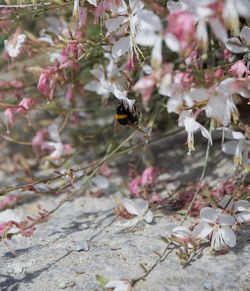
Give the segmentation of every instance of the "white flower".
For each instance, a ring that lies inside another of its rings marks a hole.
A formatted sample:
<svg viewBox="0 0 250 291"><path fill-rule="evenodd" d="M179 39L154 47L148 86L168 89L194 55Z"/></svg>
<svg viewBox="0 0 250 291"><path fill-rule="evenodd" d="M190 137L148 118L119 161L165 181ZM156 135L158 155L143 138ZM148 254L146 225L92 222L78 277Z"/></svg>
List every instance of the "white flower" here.
<svg viewBox="0 0 250 291"><path fill-rule="evenodd" d="M208 23L210 25L213 32L217 39L224 41L227 39L227 31L223 25L219 18L214 17L215 12L211 7L217 0L208 0L192 1L194 0L173 1L169 0L167 4L167 8L171 13L179 11L186 11L192 14L194 21L197 22L196 34L196 38L198 42L203 48L207 47L208 36L208 32L207 25ZM167 39L167 43L169 47L172 51L179 51L178 47L175 43L179 41L174 39L175 37L171 35L172 39ZM167 33L167 37L172 34Z"/></svg>
<svg viewBox="0 0 250 291"><path fill-rule="evenodd" d="M245 139L245 136L240 132L230 131L232 135L228 135L228 132L226 132L225 137L233 140L225 142L222 148L222 151L230 155L234 155L234 163L243 167L243 169L247 168L250 163L250 159L248 157L250 150L250 141Z"/></svg>
<svg viewBox="0 0 250 291"><path fill-rule="evenodd" d="M237 54L238 53L245 53L249 51L250 41L250 29L248 26L244 26L241 31L240 35L241 41L236 37L228 38L226 42L225 43L226 48L232 52Z"/></svg>
<svg viewBox="0 0 250 291"><path fill-rule="evenodd" d="M123 0L120 6L116 7L113 7L113 11L118 15L118 17L109 19L105 21L105 25L109 33L117 32L125 34L129 29L129 36L121 37L118 41L114 42L112 49L112 55L114 58L118 58L124 54L128 52L132 55L134 50L137 51L135 43L135 36L138 28L139 22L139 18L137 14L143 7L143 5L140 1L136 0L135 1L129 0L129 7Z"/></svg>
<svg viewBox="0 0 250 291"><path fill-rule="evenodd" d="M236 219L238 223L245 223L250 222L250 202L245 200L239 200L234 203L234 216Z"/></svg>
<svg viewBox="0 0 250 291"><path fill-rule="evenodd" d="M136 100L129 99L127 98L126 93L123 89L121 82L123 81L118 78L121 76L120 71L114 62L114 60L110 54L106 53L105 56L110 61L105 72L102 66L99 66L91 71L92 75L97 79L90 82L84 86L84 89L94 92L95 92L99 95L106 97L109 97L110 94L113 94L118 100L123 101L128 105L131 110L135 101Z"/></svg>
<svg viewBox="0 0 250 291"><path fill-rule="evenodd" d="M99 65L96 69L91 70L92 75L97 79L95 80L94 80L85 85L84 88L85 89L89 91L95 92L99 95L107 97L110 95L110 91L106 88L110 85L110 81L106 79L104 71L102 66Z"/></svg>
<svg viewBox="0 0 250 291"><path fill-rule="evenodd" d="M64 152L64 148L62 143L56 142L46 142L46 146L42 147L45 149L45 148L50 149L52 149L52 151L48 157L50 159L55 160L53 159L58 159L62 156Z"/></svg>
<svg viewBox="0 0 250 291"><path fill-rule="evenodd" d="M201 217L201 222L197 225L195 227L192 233L193 236L202 239L208 238L211 239L211 246L212 250L218 251L222 250L227 247L234 247L236 244L236 236L231 228L235 221L234 217L230 215L226 214L222 214L222 209L215 209L208 207L201 209L200 215Z"/></svg>
<svg viewBox="0 0 250 291"><path fill-rule="evenodd" d="M57 62L61 63L62 61L62 56L61 54L57 52L53 52L52 54L51 52L49 56L50 62L55 63L53 62Z"/></svg>
<svg viewBox="0 0 250 291"><path fill-rule="evenodd" d="M127 280L111 280L113 281L109 281L105 286L105 288L106 288L110 289L109 288L113 289L113 291L131 291L132 289L131 283Z"/></svg>
<svg viewBox="0 0 250 291"><path fill-rule="evenodd" d="M124 35L129 32L129 35L120 37L119 40L114 42L112 49L112 55L114 58L118 58L128 52L132 59L134 51L138 58L141 52L136 43L136 35L142 25L146 29L152 28L158 20L154 13L148 10L143 9L144 6L142 2L138 0L129 0L129 5L126 4L125 1L121 1L121 5L117 7L113 6L112 11L118 15L116 18L112 18L105 21L105 25L108 31L108 33L112 33L116 32L117 35Z"/></svg>
<svg viewBox="0 0 250 291"><path fill-rule="evenodd" d="M220 202L219 204L220 206L228 211L232 212L232 214L235 218L238 224L248 223L250 220L250 202L245 200L234 200L232 196L228 195L226 195Z"/></svg>
<svg viewBox="0 0 250 291"><path fill-rule="evenodd" d="M135 226L139 223L142 222L151 223L153 220L153 213L152 211L148 209L148 202L140 198L135 199L133 200L126 198L122 198L121 201L124 207L129 214L135 215L135 217L129 220L124 220L119 222L119 225L125 227L131 227Z"/></svg>
<svg viewBox="0 0 250 291"><path fill-rule="evenodd" d="M79 0L74 0L73 13L73 17L78 17L79 13ZM97 6L96 0L87 0L89 3L95 6Z"/></svg>
<svg viewBox="0 0 250 291"><path fill-rule="evenodd" d="M223 11L222 15L225 21L230 29L237 32L239 25L239 18L240 16L246 18L246 19L250 17L250 4L249 0L225 0L224 8Z"/></svg>
<svg viewBox="0 0 250 291"><path fill-rule="evenodd" d="M220 83L216 89L213 96L210 98L206 107L206 115L211 118L213 118L218 121L221 125L226 126L228 125L233 116L236 120L238 115L238 111L234 102L233 99L232 95L237 92L235 84L236 80L235 78L227 78Z"/></svg>
<svg viewBox="0 0 250 291"><path fill-rule="evenodd" d="M73 17L77 17L79 14L79 0L74 0L73 13Z"/></svg>
<svg viewBox="0 0 250 291"><path fill-rule="evenodd" d="M46 141L43 146L43 149L47 149L51 150L51 152L47 158L52 160L57 159L59 159L64 153L64 146L62 142L61 138L59 134L59 129L57 124L53 124L48 127L48 128L50 139L53 141Z"/></svg>
<svg viewBox="0 0 250 291"><path fill-rule="evenodd" d="M194 119L191 115L190 111L184 110L186 111L182 111L179 117L178 124L180 126L184 126L188 134L187 142L188 148L188 153L189 155L191 151L195 150L194 145L194 133L199 130L200 130L203 136L209 140L210 144L212 144L212 139L210 134L205 127L204 127Z"/></svg>
<svg viewBox="0 0 250 291"><path fill-rule="evenodd" d="M4 40L4 45L7 52L10 57L14 58L18 56L20 52L20 50L22 46L26 39L26 35L20 33L20 30L17 30L13 37L11 41L7 40Z"/></svg>
<svg viewBox="0 0 250 291"><path fill-rule="evenodd" d="M147 13L149 17L148 22L142 22L141 27L140 25L140 30L137 34L136 39L137 44L144 46L146 46L153 47L151 59L151 63L152 67L156 68L157 67L162 63L162 41L164 40L163 31L163 27L160 18L155 14L151 11L146 10L142 10ZM151 24L150 26L147 24Z"/></svg>
<svg viewBox="0 0 250 291"><path fill-rule="evenodd" d="M192 235L191 231L187 228L183 226L178 225L178 224L173 223L167 225L166 237L170 240L177 244L182 246L189 243L192 239Z"/></svg>

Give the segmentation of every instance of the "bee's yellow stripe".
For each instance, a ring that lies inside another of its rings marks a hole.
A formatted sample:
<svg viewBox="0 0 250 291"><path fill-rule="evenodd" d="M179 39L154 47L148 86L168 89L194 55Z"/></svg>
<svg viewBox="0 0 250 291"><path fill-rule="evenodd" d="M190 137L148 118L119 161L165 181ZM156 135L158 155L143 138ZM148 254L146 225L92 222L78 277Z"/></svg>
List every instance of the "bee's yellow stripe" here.
<svg viewBox="0 0 250 291"><path fill-rule="evenodd" d="M115 117L117 120L123 119L127 119L125 118L129 117L125 114L116 114Z"/></svg>

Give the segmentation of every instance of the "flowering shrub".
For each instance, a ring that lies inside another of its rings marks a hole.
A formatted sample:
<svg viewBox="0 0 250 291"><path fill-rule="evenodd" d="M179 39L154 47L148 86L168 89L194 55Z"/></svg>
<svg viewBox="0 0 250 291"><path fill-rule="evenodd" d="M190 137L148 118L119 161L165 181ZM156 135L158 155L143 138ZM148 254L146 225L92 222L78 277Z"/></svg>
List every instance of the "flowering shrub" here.
<svg viewBox="0 0 250 291"><path fill-rule="evenodd" d="M15 190L50 194L69 193L53 210L41 212L35 219L29 218L23 222L7 221L0 223L0 238L5 239L19 233L26 237L33 233L35 224L44 221L63 204L74 197L80 190L89 185L93 195L97 197L110 187L109 179L113 173L107 163L115 157L139 148L143 155L155 132L162 136L171 133L171 127L178 127L185 132L187 149L182 145L189 156L195 149L195 134L200 134L207 142L207 152L205 170L210 148L219 138L222 144L221 151L231 156L242 178L246 180L250 172L250 129L249 125L250 83L250 2L243 0L159 1L119 0L53 1L17 1L16 5L7 0L0 5L1 53L0 104L1 135L6 143L13 143L18 147L9 149L10 160L14 165L13 171L22 169L29 175L17 186L1 186L0 195L6 195ZM166 236L167 241L177 247L182 261L187 262L192 254L204 243L210 242L212 250L217 251L236 245L236 227L249 223L249 186L229 181L219 189L202 186L203 174L200 183L181 191L175 198L185 210L184 222L188 214L195 216L200 215L200 220L189 228L176 225L169 227ZM161 203L163 199L152 195L157 186L157 168L143 158L146 166L140 174L133 174L128 187L133 199L121 198L118 216L124 217L118 223L129 227L152 222L154 215L150 207L156 200ZM120 280L107 283L105 288L117 288L114 290L130 290L130 282ZM19 200L16 195L11 194L0 201L1 210L14 206ZM42 169L50 173L44 178L38 179L31 173ZM131 131L120 131L114 123L127 126ZM128 135L124 141L120 141L121 134ZM117 105L126 111L118 113ZM15 226L19 231L10 233ZM167 115L169 122L162 122ZM21 156L13 155L20 150ZM30 151L22 150L25 145ZM84 162L78 160L84 155ZM34 160L28 164L27 158Z"/></svg>

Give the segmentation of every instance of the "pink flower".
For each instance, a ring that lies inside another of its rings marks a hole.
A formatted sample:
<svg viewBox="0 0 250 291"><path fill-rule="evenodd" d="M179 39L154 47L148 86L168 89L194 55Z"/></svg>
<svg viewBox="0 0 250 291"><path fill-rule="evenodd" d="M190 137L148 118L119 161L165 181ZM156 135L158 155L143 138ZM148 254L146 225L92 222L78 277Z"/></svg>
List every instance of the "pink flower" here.
<svg viewBox="0 0 250 291"><path fill-rule="evenodd" d="M99 174L102 176L106 177L110 177L112 173L111 168L105 163L101 165L99 169Z"/></svg>
<svg viewBox="0 0 250 291"><path fill-rule="evenodd" d="M4 114L6 118L8 124L12 126L14 126L15 122L14 114L15 110L15 108L7 108L4 112Z"/></svg>
<svg viewBox="0 0 250 291"><path fill-rule="evenodd" d="M155 185L156 179L156 168L154 167L150 167L146 168L143 172L141 176L141 184L144 185Z"/></svg>
<svg viewBox="0 0 250 291"><path fill-rule="evenodd" d="M141 189L140 190L141 182L141 178L142 177L138 176L132 180L129 184L129 188L130 192L136 196L137 197L139 196Z"/></svg>
<svg viewBox="0 0 250 291"><path fill-rule="evenodd" d="M17 89L22 89L24 86L23 82L18 80L13 80L8 83L13 87Z"/></svg>
<svg viewBox="0 0 250 291"><path fill-rule="evenodd" d="M219 68L215 70L214 73L214 78L216 79L221 78L224 74L223 70L220 68Z"/></svg>
<svg viewBox="0 0 250 291"><path fill-rule="evenodd" d="M71 145L69 144L64 144L63 147L63 153L64 155L68 155L72 154L73 150Z"/></svg>
<svg viewBox="0 0 250 291"><path fill-rule="evenodd" d="M12 40L4 40L4 43L5 49L10 57L13 58L17 57L20 54L22 46L26 39L26 35L21 33L21 30L19 26L14 34L11 39Z"/></svg>
<svg viewBox="0 0 250 291"><path fill-rule="evenodd" d="M16 203L18 199L17 196L13 195L10 195L4 198L4 199L0 201L0 210L3 210L10 207L13 207Z"/></svg>
<svg viewBox="0 0 250 291"><path fill-rule="evenodd" d="M23 98L21 102L19 104L17 110L17 112L22 112L22 113L29 110L35 105L37 104L37 101L35 99L29 98Z"/></svg>
<svg viewBox="0 0 250 291"><path fill-rule="evenodd" d="M195 34L195 22L193 17L190 13L183 11L180 11L176 12L170 13L167 19L168 23L167 33L166 36L170 35L175 38L178 42L181 50L184 50L188 48L195 38L194 36ZM171 44L170 46L170 50L171 48Z"/></svg>
<svg viewBox="0 0 250 291"><path fill-rule="evenodd" d="M61 55L62 64L67 66L66 67L70 66L67 64L71 63L70 64L75 71L78 72L80 69L79 62L78 64L78 59L81 54L84 50L81 43L78 42L76 37L76 39L75 40L66 45L64 49L62 50ZM60 70L62 67L63 66L60 66ZM81 36L77 37L80 38Z"/></svg>
<svg viewBox="0 0 250 291"><path fill-rule="evenodd" d="M186 65L189 65L193 63L198 57L198 55L197 51L193 50L188 56L185 60Z"/></svg>
<svg viewBox="0 0 250 291"><path fill-rule="evenodd" d="M4 238L7 234L9 230L10 230L14 227L17 227L19 231L22 235L22 236L27 237L33 234L35 228L33 227L26 229L24 227L21 223L15 221L9 220L11 221L5 221L7 222L0 223L0 238Z"/></svg>
<svg viewBox="0 0 250 291"><path fill-rule="evenodd" d="M40 75L37 87L38 91L39 91L51 101L54 95L55 87L56 83L56 79L49 73L48 72L44 72Z"/></svg>
<svg viewBox="0 0 250 291"><path fill-rule="evenodd" d="M101 0L99 4L97 6L94 12L95 18L95 23L98 23L99 20L102 15L112 7L110 6L114 3L113 2L112 0Z"/></svg>
<svg viewBox="0 0 250 291"><path fill-rule="evenodd" d="M237 61L234 65L232 65L229 71L234 76L240 78L244 76L242 75L249 73L248 69L247 68L242 60Z"/></svg>
<svg viewBox="0 0 250 291"><path fill-rule="evenodd" d="M84 27L82 26L86 25L87 15L87 9L83 7L79 7L79 27Z"/></svg>
<svg viewBox="0 0 250 291"><path fill-rule="evenodd" d="M47 84L46 84L49 78L48 79L48 74L46 73L41 73L41 75L40 75L38 83L37 88L43 95L47 95Z"/></svg>
<svg viewBox="0 0 250 291"><path fill-rule="evenodd" d="M45 143L45 140L48 134L48 130L44 129L42 129L38 131L35 136L32 140L32 146L33 150L41 149L42 148L44 143Z"/></svg>
<svg viewBox="0 0 250 291"><path fill-rule="evenodd" d="M127 63L125 65L125 69L128 71L132 71L135 65L135 60L134 56L130 56L129 54L127 61Z"/></svg>
<svg viewBox="0 0 250 291"><path fill-rule="evenodd" d="M141 92L143 96L143 100L144 104L147 104L152 94L154 89L157 82L156 78L154 74L152 74L150 75L145 77L141 79L135 84L133 88L137 91L139 91Z"/></svg>
<svg viewBox="0 0 250 291"><path fill-rule="evenodd" d="M224 60L228 61L232 56L232 54L228 49L224 49L223 54Z"/></svg>
<svg viewBox="0 0 250 291"><path fill-rule="evenodd" d="M0 223L0 238L3 238L7 233L14 225L15 224L11 221L7 221L7 222Z"/></svg>
<svg viewBox="0 0 250 291"><path fill-rule="evenodd" d="M193 77L190 72L187 71L185 72L176 71L174 77L174 83L179 84L180 84L184 87L186 88L190 88L193 82Z"/></svg>

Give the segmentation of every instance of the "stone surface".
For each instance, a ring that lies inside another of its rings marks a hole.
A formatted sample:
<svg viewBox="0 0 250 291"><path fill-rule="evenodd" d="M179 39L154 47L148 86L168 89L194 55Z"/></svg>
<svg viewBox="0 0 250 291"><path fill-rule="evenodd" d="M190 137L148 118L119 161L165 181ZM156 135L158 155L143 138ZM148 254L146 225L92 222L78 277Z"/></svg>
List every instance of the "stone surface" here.
<svg viewBox="0 0 250 291"><path fill-rule="evenodd" d="M113 177L109 193L99 198L93 197L88 194L80 195L60 208L46 221L38 225L33 236L26 238L19 236L14 237L9 243L16 252L17 256L13 256L2 243L0 249L0 290L18 290L22 291L31 290L43 291L54 290L101 290L95 275L100 275L109 280L122 279L134 279L143 275L144 271L141 264L148 269L158 258L158 254L163 252L166 245L159 237L165 234L166 223L176 222L176 215L166 207L154 210L155 221L151 224L140 227L133 231L123 230L117 228L113 209L116 205L114 198L121 189L121 183L125 183L125 179L117 179L117 177L126 177L122 174L124 170L121 166L121 173ZM184 268L180 264L174 250L147 277L145 281L141 280L135 285L134 290L139 291L166 291L235 290L250 291L250 228L246 227L238 237L237 247L222 255L212 255L208 249ZM184 151L176 147L179 141L175 143L170 140L170 142L152 146L152 153L157 149L160 166L168 169L167 175L160 177L164 180L181 182L199 180L204 158L204 145L197 146L197 150L192 157L188 157ZM231 176L234 170L231 160L227 159L216 149L211 152L207 180L216 185L219 178ZM34 209L51 209L65 196L53 197L41 195L39 200L33 201L28 205L21 205L16 209L18 216L22 210L25 215L35 214Z"/></svg>

